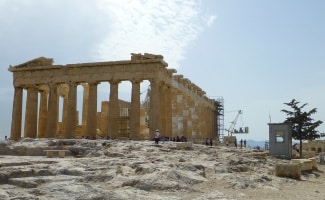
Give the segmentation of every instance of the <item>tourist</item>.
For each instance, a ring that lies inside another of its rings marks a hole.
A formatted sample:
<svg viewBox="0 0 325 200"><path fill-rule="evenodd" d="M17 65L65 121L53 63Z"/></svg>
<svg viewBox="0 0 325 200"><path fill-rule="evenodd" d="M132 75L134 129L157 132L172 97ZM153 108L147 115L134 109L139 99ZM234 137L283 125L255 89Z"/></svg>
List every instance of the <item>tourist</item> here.
<svg viewBox="0 0 325 200"><path fill-rule="evenodd" d="M160 134L159 129L156 129L154 139L156 144L160 143L159 142L159 140Z"/></svg>
<svg viewBox="0 0 325 200"><path fill-rule="evenodd" d="M244 146L246 149L246 140L244 140Z"/></svg>
<svg viewBox="0 0 325 200"><path fill-rule="evenodd" d="M243 146L243 140L241 138L240 143L240 148L244 147Z"/></svg>
<svg viewBox="0 0 325 200"><path fill-rule="evenodd" d="M206 140L205 144L208 146L209 144L209 139L207 137Z"/></svg>
<svg viewBox="0 0 325 200"><path fill-rule="evenodd" d="M234 142L236 149L237 147L237 139L236 138Z"/></svg>
<svg viewBox="0 0 325 200"><path fill-rule="evenodd" d="M210 138L210 146L212 146L212 138Z"/></svg>
<svg viewBox="0 0 325 200"><path fill-rule="evenodd" d="M299 146L296 142L293 146L293 150L296 150L299 154Z"/></svg>

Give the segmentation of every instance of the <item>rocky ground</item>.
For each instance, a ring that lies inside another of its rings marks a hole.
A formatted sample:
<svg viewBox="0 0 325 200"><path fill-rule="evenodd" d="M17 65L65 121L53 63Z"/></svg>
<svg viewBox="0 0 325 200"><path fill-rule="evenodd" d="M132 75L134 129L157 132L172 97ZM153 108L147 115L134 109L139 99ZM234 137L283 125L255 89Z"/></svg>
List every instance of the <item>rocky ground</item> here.
<svg viewBox="0 0 325 200"><path fill-rule="evenodd" d="M274 158L263 152L258 152L248 149L237 149L233 147L215 146L209 146L193 144L192 148L178 148L174 142L167 142L156 145L151 141L130 141L116 140L112 141L98 140L61 140L31 139L26 138L18 142L8 142L0 144L0 199L42 199L79 199L117 199L194 199L198 200L211 199L307 199L325 199L325 165L318 165L318 170L308 173L303 173L301 180L282 178L274 176L274 167L276 163L289 161ZM51 158L45 157L44 149L69 149L68 155L64 158Z"/></svg>

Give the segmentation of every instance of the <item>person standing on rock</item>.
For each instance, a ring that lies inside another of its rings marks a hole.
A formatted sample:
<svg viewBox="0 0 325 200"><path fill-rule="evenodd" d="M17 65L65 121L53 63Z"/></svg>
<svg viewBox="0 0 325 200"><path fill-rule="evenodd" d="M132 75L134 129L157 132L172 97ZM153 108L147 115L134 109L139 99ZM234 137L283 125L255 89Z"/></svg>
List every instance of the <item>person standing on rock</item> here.
<svg viewBox="0 0 325 200"><path fill-rule="evenodd" d="M159 129L156 129L154 139L156 144L160 143L159 142L159 140L160 134Z"/></svg>

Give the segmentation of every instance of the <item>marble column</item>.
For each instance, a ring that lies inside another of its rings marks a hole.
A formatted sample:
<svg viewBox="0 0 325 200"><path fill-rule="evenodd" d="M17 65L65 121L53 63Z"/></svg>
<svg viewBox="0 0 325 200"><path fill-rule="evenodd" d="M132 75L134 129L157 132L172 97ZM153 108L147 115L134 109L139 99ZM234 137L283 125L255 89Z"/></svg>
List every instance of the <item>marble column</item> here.
<svg viewBox="0 0 325 200"><path fill-rule="evenodd" d="M51 84L50 86L49 84L49 92L48 109L48 113L46 129L46 137L48 138L52 138L56 137L57 133L58 114L58 102L57 87L59 87L55 84Z"/></svg>
<svg viewBox="0 0 325 200"><path fill-rule="evenodd" d="M150 98L149 123L149 137L150 139L154 137L154 133L156 129L160 129L159 124L160 121L159 108L160 103L159 98L159 85L158 81L154 80L150 80L151 91L150 92Z"/></svg>
<svg viewBox="0 0 325 200"><path fill-rule="evenodd" d="M87 129L86 127L87 132L87 136L91 139L96 139L97 133L97 83L88 83L89 87L88 105L87 120Z"/></svg>
<svg viewBox="0 0 325 200"><path fill-rule="evenodd" d="M76 113L77 95L77 84L75 83L70 83L69 85L69 89L67 101L67 109L65 123L64 122L65 126L64 131L65 131L64 136L66 138L72 138L75 136L76 130L76 124L77 126L76 119Z"/></svg>
<svg viewBox="0 0 325 200"><path fill-rule="evenodd" d="M40 99L39 114L38 131L38 137L43 138L47 137L46 136L46 126L48 111L47 105L48 97L48 92L44 90L42 91L41 92Z"/></svg>
<svg viewBox="0 0 325 200"><path fill-rule="evenodd" d="M159 106L159 114L160 122L159 120L160 134L162 136L166 136L166 103L166 85L164 83L160 83L159 86L159 101L160 99Z"/></svg>
<svg viewBox="0 0 325 200"><path fill-rule="evenodd" d="M10 138L13 139L17 139L21 138L21 134L22 118L22 104L23 92L23 88L19 87L15 87L14 94L13 108L12 115L11 130L11 134Z"/></svg>
<svg viewBox="0 0 325 200"><path fill-rule="evenodd" d="M171 105L172 109L172 133L171 137L174 138L176 138L177 134L178 120L178 106L177 102L178 90L176 88L172 88L172 107Z"/></svg>
<svg viewBox="0 0 325 200"><path fill-rule="evenodd" d="M37 134L37 125L38 105L38 91L36 87L32 86L27 89L27 96L26 107L25 118L24 137L27 137L36 138Z"/></svg>
<svg viewBox="0 0 325 200"><path fill-rule="evenodd" d="M176 136L177 136L181 137L184 130L183 121L183 110L185 109L184 104L185 104L184 101L184 95L179 91L177 95L177 117L178 115L177 120L177 131Z"/></svg>
<svg viewBox="0 0 325 200"><path fill-rule="evenodd" d="M130 125L130 138L139 138L140 136L140 85L141 81L137 80L133 80L135 81L132 81L132 87L131 102L131 106Z"/></svg>
<svg viewBox="0 0 325 200"><path fill-rule="evenodd" d="M186 137L189 138L193 138L193 134L192 125L193 124L192 119L194 107L193 99L191 98L189 99L188 100L188 114L187 121L188 119L187 124L187 130Z"/></svg>
<svg viewBox="0 0 325 200"><path fill-rule="evenodd" d="M183 113L183 117L182 121L183 131L182 131L180 136L183 137L181 136L186 136L188 133L188 119L189 113L188 100L188 96L185 96L184 94L183 99L183 105L184 103L182 111Z"/></svg>
<svg viewBox="0 0 325 200"><path fill-rule="evenodd" d="M102 101L101 108L101 113L100 128L102 135L105 136L105 139L108 135L108 124L109 108L109 102L107 101Z"/></svg>
<svg viewBox="0 0 325 200"><path fill-rule="evenodd" d="M66 93L62 94L58 91L58 95L59 101L61 97L63 98L62 115L62 120L63 121L59 122L60 117L59 115L58 124L58 132L57 137L60 138L66 138L65 133L66 121L68 121L67 115L68 109L68 91L67 89ZM60 107L57 108L60 109ZM60 111L57 112L60 113Z"/></svg>
<svg viewBox="0 0 325 200"><path fill-rule="evenodd" d="M86 136L87 134L87 128L86 130L87 125L87 121L88 105L89 89L89 85L87 83L83 83L80 85L82 85L84 89L83 90L83 98L82 115L82 132L83 136Z"/></svg>
<svg viewBox="0 0 325 200"><path fill-rule="evenodd" d="M167 85L166 88L165 96L166 96L165 100L166 110L166 136L170 138L172 138L172 106L172 89L170 85Z"/></svg>
<svg viewBox="0 0 325 200"><path fill-rule="evenodd" d="M109 116L108 123L108 134L109 134L111 138L116 139L118 136L118 128L119 112L118 93L118 87L119 81L110 81L110 86L109 105L109 113L108 118Z"/></svg>

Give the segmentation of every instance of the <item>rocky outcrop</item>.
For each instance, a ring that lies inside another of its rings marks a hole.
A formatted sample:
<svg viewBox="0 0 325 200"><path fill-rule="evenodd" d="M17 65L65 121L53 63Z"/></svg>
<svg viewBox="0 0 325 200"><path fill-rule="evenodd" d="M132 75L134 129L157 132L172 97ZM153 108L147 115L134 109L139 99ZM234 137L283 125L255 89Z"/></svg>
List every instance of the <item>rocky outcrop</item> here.
<svg viewBox="0 0 325 200"><path fill-rule="evenodd" d="M267 191L271 188L275 190L280 190L282 185L293 179L282 178L274 176L274 168L280 160L270 157L262 152L254 152L248 149L237 149L230 147L209 146L193 144L191 148L178 148L176 143L168 142L155 146L152 141L87 140L83 139L77 140L66 140L26 139L21 141L13 142L2 145L11 152L16 152L20 156L4 155L0 156L0 199L142 199L243 199L244 190L258 189ZM43 152L33 156L44 149L64 149L69 150L70 154L64 158L55 157L51 158L46 157ZM25 149L24 156L22 150Z"/></svg>

